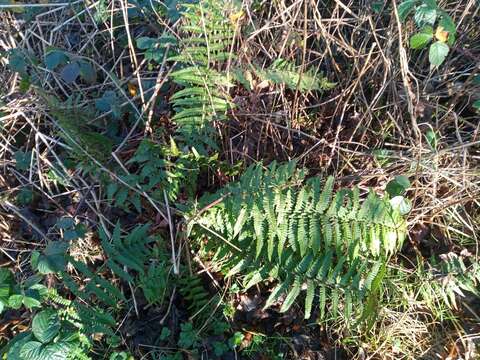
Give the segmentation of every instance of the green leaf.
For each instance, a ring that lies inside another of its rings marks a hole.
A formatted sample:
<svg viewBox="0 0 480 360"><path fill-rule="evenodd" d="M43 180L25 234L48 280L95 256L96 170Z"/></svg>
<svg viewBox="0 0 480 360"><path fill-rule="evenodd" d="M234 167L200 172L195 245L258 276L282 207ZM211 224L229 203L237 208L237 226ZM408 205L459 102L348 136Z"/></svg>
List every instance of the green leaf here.
<svg viewBox="0 0 480 360"><path fill-rule="evenodd" d="M305 319L309 319L311 315L311 312L313 301L315 294L315 285L313 281L309 280L308 282L307 280L307 291L305 299L305 313L304 317Z"/></svg>
<svg viewBox="0 0 480 360"><path fill-rule="evenodd" d="M8 303L9 307L13 308L14 309L18 309L21 307L23 298L23 295L17 294L9 297Z"/></svg>
<svg viewBox="0 0 480 360"><path fill-rule="evenodd" d="M0 283L5 284L12 284L13 280L13 276L11 271L5 268L0 268Z"/></svg>
<svg viewBox="0 0 480 360"><path fill-rule="evenodd" d="M296 279L292 287L292 288L287 295L284 302L283 303L280 310L281 313L288 311L288 310L293 304L296 299L300 293L301 287L301 281L298 279Z"/></svg>
<svg viewBox="0 0 480 360"><path fill-rule="evenodd" d="M120 103L116 93L110 90L104 93L101 98L95 100L95 106L99 111L104 112L112 111L113 116L117 119L121 117L121 112Z"/></svg>
<svg viewBox="0 0 480 360"><path fill-rule="evenodd" d="M41 306L41 302L38 300L32 297L26 296L24 296L22 300L23 304L29 309L36 308L40 308Z"/></svg>
<svg viewBox="0 0 480 360"><path fill-rule="evenodd" d="M42 254L38 258L36 262L36 270L43 274L47 274L54 273L60 271L64 269L66 265L66 254L68 247L68 243L60 241L55 241L47 244L47 246Z"/></svg>
<svg viewBox="0 0 480 360"><path fill-rule="evenodd" d="M431 148L435 150L437 148L438 140L436 133L432 130L431 129L426 132L425 136L427 140L427 141L431 147Z"/></svg>
<svg viewBox="0 0 480 360"><path fill-rule="evenodd" d="M45 56L45 65L48 70L50 70L54 71L58 66L66 64L68 60L68 58L64 52L60 50L53 49L48 52Z"/></svg>
<svg viewBox="0 0 480 360"><path fill-rule="evenodd" d="M438 25L443 28L443 29L449 33L448 37L447 44L451 46L455 42L456 38L456 25L454 21L448 14L444 13L443 13L440 20Z"/></svg>
<svg viewBox="0 0 480 360"><path fill-rule="evenodd" d="M414 19L416 23L419 27L423 26L427 24L432 25L434 25L435 22L437 17L437 9L426 4L424 4L417 8L415 12Z"/></svg>
<svg viewBox="0 0 480 360"><path fill-rule="evenodd" d="M376 1L371 4L371 6L372 10L377 14L381 13L383 6L384 8L385 3L382 1Z"/></svg>
<svg viewBox="0 0 480 360"><path fill-rule="evenodd" d="M10 284L2 283L0 285L0 301L2 301L6 303L8 302L8 300L10 293L11 289L11 285Z"/></svg>
<svg viewBox="0 0 480 360"><path fill-rule="evenodd" d="M47 343L54 339L59 332L61 326L60 321L58 315L56 311L51 309L47 309L42 311L36 315L33 319L32 324L32 331L34 335L37 339L43 343Z"/></svg>
<svg viewBox="0 0 480 360"><path fill-rule="evenodd" d="M437 41L430 46L429 57L429 59L431 66L436 67L440 66L444 61L449 51L449 47L447 44Z"/></svg>
<svg viewBox="0 0 480 360"><path fill-rule="evenodd" d="M42 343L35 341L29 341L22 346L20 350L20 358L26 360L42 360L46 358L42 355Z"/></svg>
<svg viewBox="0 0 480 360"><path fill-rule="evenodd" d="M480 100L476 100L473 104L473 106L476 110L478 113L480 110Z"/></svg>
<svg viewBox="0 0 480 360"><path fill-rule="evenodd" d="M401 215L405 215L409 213L411 210L412 206L411 201L403 196L394 196L390 201L392 208L398 210Z"/></svg>
<svg viewBox="0 0 480 360"><path fill-rule="evenodd" d="M10 68L14 71L19 73L19 74L23 76L27 75L27 60L25 55L20 49L16 48L12 49L9 53L9 57L8 59Z"/></svg>
<svg viewBox="0 0 480 360"><path fill-rule="evenodd" d="M405 192L410 186L411 185L409 180L406 176L402 175L398 176L397 176L391 181L387 184L386 189L387 193L392 197L404 194Z"/></svg>
<svg viewBox="0 0 480 360"><path fill-rule="evenodd" d="M433 37L433 32L431 33L421 32L414 35L410 38L410 47L413 49L420 49L425 47L430 41Z"/></svg>
<svg viewBox="0 0 480 360"><path fill-rule="evenodd" d="M399 17L402 22L404 22L412 10L413 10L414 6L417 2L417 0L406 0L399 4L398 7L398 11Z"/></svg>
<svg viewBox="0 0 480 360"><path fill-rule="evenodd" d="M8 346L8 350L7 357L6 359L11 360L25 360L25 358L21 357L20 354L23 345L30 341L32 338L32 334L29 332L22 332L24 333L20 333L10 340L7 346Z"/></svg>
<svg viewBox="0 0 480 360"><path fill-rule="evenodd" d="M76 239L80 237L74 229L68 229L70 230L66 230L64 233L63 239L66 241L71 241Z"/></svg>
<svg viewBox="0 0 480 360"><path fill-rule="evenodd" d="M77 79L80 74L80 66L77 62L73 62L63 67L60 74L61 78L68 84L74 83Z"/></svg>
<svg viewBox="0 0 480 360"><path fill-rule="evenodd" d="M15 163L15 167L20 171L26 171L30 169L30 166L32 158L32 151L24 152L19 150L14 153Z"/></svg>
<svg viewBox="0 0 480 360"><path fill-rule="evenodd" d="M137 46L139 49L144 50L150 49L150 48L154 47L156 43L156 39L148 37L141 37L136 40Z"/></svg>
<svg viewBox="0 0 480 360"><path fill-rule="evenodd" d="M80 75L83 80L88 84L93 84L96 82L97 78L97 74L94 67L93 66L90 62L85 61L81 61L80 63L79 61L80 71Z"/></svg>
<svg viewBox="0 0 480 360"><path fill-rule="evenodd" d="M56 223L56 226L60 228L65 230L66 229L72 228L75 224L75 222L73 218L69 217L63 217L59 219L58 219Z"/></svg>

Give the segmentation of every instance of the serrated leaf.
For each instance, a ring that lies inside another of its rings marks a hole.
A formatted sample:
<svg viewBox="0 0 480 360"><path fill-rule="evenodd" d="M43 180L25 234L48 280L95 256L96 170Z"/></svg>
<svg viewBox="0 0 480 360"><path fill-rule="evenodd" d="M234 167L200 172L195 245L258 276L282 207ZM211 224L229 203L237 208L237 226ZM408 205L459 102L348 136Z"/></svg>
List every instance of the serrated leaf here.
<svg viewBox="0 0 480 360"><path fill-rule="evenodd" d="M36 339L44 343L50 342L59 332L61 326L59 318L57 312L54 310L48 309L42 311L36 315L33 319L32 324L32 331Z"/></svg>
<svg viewBox="0 0 480 360"><path fill-rule="evenodd" d="M443 13L439 22L438 26L448 33L447 36L447 41L446 39L447 44L451 46L455 42L456 38L456 25L454 21L448 14L444 13Z"/></svg>
<svg viewBox="0 0 480 360"><path fill-rule="evenodd" d="M432 25L434 25L435 22L437 17L437 9L426 4L424 4L417 8L415 12L414 19L417 25L421 27L427 24Z"/></svg>
<svg viewBox="0 0 480 360"><path fill-rule="evenodd" d="M60 241L55 241L47 244L47 246L42 254L38 258L36 261L36 270L43 274L47 274L54 273L60 271L64 269L66 265L66 254L68 247L68 243ZM67 230L66 232L72 230Z"/></svg>
<svg viewBox="0 0 480 360"><path fill-rule="evenodd" d="M11 360L24 360L26 359L20 357L20 352L23 345L30 341L32 338L32 334L29 332L22 332L24 333L20 333L10 340L8 346L9 347L6 359Z"/></svg>
<svg viewBox="0 0 480 360"><path fill-rule="evenodd" d="M421 49L428 45L428 43L432 40L433 36L434 35L422 32L414 35L410 38L410 47L413 49Z"/></svg>
<svg viewBox="0 0 480 360"><path fill-rule="evenodd" d="M401 21L404 22L412 10L413 10L414 6L417 2L417 0L406 0L399 4L398 7L398 14Z"/></svg>
<svg viewBox="0 0 480 360"><path fill-rule="evenodd" d="M23 304L29 309L35 308L39 308L41 307L41 303L39 300L29 296L24 296L22 300Z"/></svg>
<svg viewBox="0 0 480 360"><path fill-rule="evenodd" d="M22 346L20 350L20 358L24 360L42 360L46 358L42 355L42 343L35 341L29 341Z"/></svg>
<svg viewBox="0 0 480 360"><path fill-rule="evenodd" d="M436 67L440 66L444 61L449 52L449 47L447 44L437 41L430 46L429 55L429 59L431 66Z"/></svg>
<svg viewBox="0 0 480 360"><path fill-rule="evenodd" d="M14 309L18 309L21 307L23 299L23 295L17 294L13 295L11 295L8 300L8 306Z"/></svg>

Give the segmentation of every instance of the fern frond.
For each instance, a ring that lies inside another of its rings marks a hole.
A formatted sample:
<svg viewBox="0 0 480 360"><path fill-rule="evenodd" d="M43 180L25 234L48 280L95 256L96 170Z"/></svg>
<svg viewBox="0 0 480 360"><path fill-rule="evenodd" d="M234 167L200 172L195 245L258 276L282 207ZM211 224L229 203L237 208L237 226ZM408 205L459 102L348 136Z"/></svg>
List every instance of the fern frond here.
<svg viewBox="0 0 480 360"><path fill-rule="evenodd" d="M294 162L279 166L274 163L265 170L260 166L251 166L237 182L230 184L216 195L223 200L195 220L201 227L194 227L194 232L203 238L207 235L209 246L218 250L213 262L231 275L238 273L246 275L246 286L252 286L273 276L279 283L269 297L265 306L272 306L284 292L286 297L280 310L287 311L300 294L302 288L306 288L305 317L310 316L315 294L318 289L321 314L334 318L338 316L340 305L353 317L361 318L362 303L371 294L376 292L382 281L386 263L391 255L401 247L406 230L405 220L390 204L388 199L382 199L371 191L361 205L358 189L344 189L334 192L334 178L329 176L322 187L319 180L304 181L303 172L296 170ZM326 300L327 295L331 301Z"/></svg>
<svg viewBox="0 0 480 360"><path fill-rule="evenodd" d="M272 65L265 69L262 69L258 67L254 70L255 73L262 82L266 80L278 85L284 85L288 88L294 90L298 89L303 92L325 90L332 89L336 84L329 82L327 78L312 68L308 68L302 73L300 72L300 68L294 64L283 59L277 59Z"/></svg>
<svg viewBox="0 0 480 360"><path fill-rule="evenodd" d="M235 30L227 14L225 3L218 0L201 0L196 4L184 4L183 21L179 30L183 34L180 54L169 59L180 64L181 68L173 72L171 76L175 82L185 88L172 95L170 100L176 113L173 119L178 124L178 130L188 138L189 134L200 130L209 123L215 120L225 118L225 114L232 106L228 92L233 85L229 75L222 70L222 65L234 57L230 50L234 40Z"/></svg>

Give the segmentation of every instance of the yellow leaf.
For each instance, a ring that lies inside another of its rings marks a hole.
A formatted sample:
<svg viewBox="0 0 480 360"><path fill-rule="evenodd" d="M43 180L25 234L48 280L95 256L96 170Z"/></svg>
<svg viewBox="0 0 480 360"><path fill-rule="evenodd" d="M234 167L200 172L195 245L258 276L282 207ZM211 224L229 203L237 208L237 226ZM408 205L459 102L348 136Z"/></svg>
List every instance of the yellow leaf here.
<svg viewBox="0 0 480 360"><path fill-rule="evenodd" d="M127 86L128 86L128 90L130 95L133 97L135 97L137 94L137 88L135 84L131 82L129 82Z"/></svg>
<svg viewBox="0 0 480 360"><path fill-rule="evenodd" d="M435 34L436 39L443 43L447 42L449 33L446 31L445 30L443 27L439 26L440 27L437 27Z"/></svg>
<svg viewBox="0 0 480 360"><path fill-rule="evenodd" d="M242 18L244 14L243 10L241 10L235 13L230 14L229 18L233 25L236 25L241 18Z"/></svg>

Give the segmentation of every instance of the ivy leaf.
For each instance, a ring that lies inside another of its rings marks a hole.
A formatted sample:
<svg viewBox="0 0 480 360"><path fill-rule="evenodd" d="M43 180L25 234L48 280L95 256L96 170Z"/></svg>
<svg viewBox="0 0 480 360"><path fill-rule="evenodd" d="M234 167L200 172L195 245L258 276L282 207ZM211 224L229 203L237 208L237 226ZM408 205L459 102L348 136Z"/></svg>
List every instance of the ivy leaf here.
<svg viewBox="0 0 480 360"><path fill-rule="evenodd" d="M398 196L404 194L405 192L410 186L411 185L409 180L406 176L402 175L398 176L397 176L391 181L387 184L386 189L387 193L392 197Z"/></svg>
<svg viewBox="0 0 480 360"><path fill-rule="evenodd" d="M78 63L77 62L73 62L63 67L63 68L60 74L61 78L68 84L74 83L80 74L80 67Z"/></svg>
<svg viewBox="0 0 480 360"><path fill-rule="evenodd" d="M433 30L431 34L427 31L423 31L414 35L410 38L410 47L413 49L421 49L425 47L430 41L433 37Z"/></svg>
<svg viewBox="0 0 480 360"><path fill-rule="evenodd" d="M32 331L34 335L37 339L43 343L47 343L54 339L59 332L61 326L60 321L58 315L56 311L51 309L47 309L42 311L36 315L33 319L32 324Z"/></svg>
<svg viewBox="0 0 480 360"><path fill-rule="evenodd" d="M437 67L441 65L444 61L449 51L449 46L446 44L439 41L433 43L430 47L429 54L429 60L432 67Z"/></svg>

